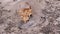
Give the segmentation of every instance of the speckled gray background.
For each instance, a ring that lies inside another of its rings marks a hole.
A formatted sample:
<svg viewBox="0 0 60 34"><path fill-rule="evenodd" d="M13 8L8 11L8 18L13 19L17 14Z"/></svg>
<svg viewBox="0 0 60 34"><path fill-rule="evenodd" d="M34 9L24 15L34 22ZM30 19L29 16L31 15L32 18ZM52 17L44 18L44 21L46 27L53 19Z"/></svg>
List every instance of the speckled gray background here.
<svg viewBox="0 0 60 34"><path fill-rule="evenodd" d="M60 34L60 0L0 0L0 34ZM20 8L20 2L28 2L29 4L30 6L31 4L32 12L32 17L30 17L29 21L26 23L25 24L23 23L22 22L19 15L18 16L17 12Z"/></svg>

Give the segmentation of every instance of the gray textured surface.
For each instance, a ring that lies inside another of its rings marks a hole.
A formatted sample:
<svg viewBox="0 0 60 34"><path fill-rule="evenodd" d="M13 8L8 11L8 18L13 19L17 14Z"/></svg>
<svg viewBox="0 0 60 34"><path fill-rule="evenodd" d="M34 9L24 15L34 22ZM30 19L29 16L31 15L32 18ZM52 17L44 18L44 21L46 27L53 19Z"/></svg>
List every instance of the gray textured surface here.
<svg viewBox="0 0 60 34"><path fill-rule="evenodd" d="M60 34L60 0L0 0L0 34ZM23 2L24 2L24 1L29 3L31 5L32 9L33 17L31 17L29 21L25 24L21 22L19 15L16 13L20 8L20 4L18 3Z"/></svg>

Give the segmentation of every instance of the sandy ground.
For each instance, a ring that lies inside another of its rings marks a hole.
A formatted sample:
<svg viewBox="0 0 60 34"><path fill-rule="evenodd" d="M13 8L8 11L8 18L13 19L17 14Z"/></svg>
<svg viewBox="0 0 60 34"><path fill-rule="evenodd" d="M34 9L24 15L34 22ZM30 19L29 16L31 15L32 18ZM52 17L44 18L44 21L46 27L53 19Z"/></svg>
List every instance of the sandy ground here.
<svg viewBox="0 0 60 34"><path fill-rule="evenodd" d="M60 0L0 0L0 34L60 34ZM30 17L29 21L27 23L23 23L20 18L20 17L17 13L17 12L20 8L20 3L22 2L28 2L32 9L32 17Z"/></svg>

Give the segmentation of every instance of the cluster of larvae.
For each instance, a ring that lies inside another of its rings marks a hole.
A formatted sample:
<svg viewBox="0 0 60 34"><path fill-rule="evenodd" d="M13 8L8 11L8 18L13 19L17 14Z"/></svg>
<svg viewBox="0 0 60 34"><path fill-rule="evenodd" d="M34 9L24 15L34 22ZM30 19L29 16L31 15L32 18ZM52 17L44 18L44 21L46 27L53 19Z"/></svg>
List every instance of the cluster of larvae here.
<svg viewBox="0 0 60 34"><path fill-rule="evenodd" d="M21 10L20 8L18 12L18 13L20 16L21 20L25 23L28 23L26 22L30 20L29 19L32 14L32 10L30 5L26 2L21 2L20 5Z"/></svg>

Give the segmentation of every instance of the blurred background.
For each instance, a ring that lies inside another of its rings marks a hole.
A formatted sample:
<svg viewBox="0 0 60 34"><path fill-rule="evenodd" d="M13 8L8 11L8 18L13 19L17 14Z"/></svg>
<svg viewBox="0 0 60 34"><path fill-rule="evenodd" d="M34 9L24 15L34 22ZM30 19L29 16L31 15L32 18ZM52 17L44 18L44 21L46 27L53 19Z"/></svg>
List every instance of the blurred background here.
<svg viewBox="0 0 60 34"><path fill-rule="evenodd" d="M0 34L60 34L60 0L0 0ZM28 2L32 9L32 17L30 17L29 21L26 23L24 23L22 22L20 17L17 13L20 9L21 8L20 3L22 2Z"/></svg>

